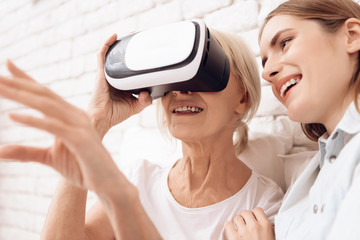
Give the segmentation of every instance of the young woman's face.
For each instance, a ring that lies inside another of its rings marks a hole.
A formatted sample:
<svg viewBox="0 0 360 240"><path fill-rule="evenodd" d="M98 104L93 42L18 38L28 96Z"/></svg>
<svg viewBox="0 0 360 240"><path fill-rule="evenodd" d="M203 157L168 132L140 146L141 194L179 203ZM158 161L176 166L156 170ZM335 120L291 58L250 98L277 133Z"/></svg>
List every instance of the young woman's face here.
<svg viewBox="0 0 360 240"><path fill-rule="evenodd" d="M201 141L201 139L214 137L216 138L221 136L218 134L233 134L235 121L239 113L245 112L246 104L241 102L243 95L243 91L234 76L230 74L228 85L223 91L217 92L190 92L190 93L174 91L169 93L161 99L163 108L166 116L167 125L170 132L174 137L183 141Z"/></svg>
<svg viewBox="0 0 360 240"><path fill-rule="evenodd" d="M287 15L278 15L269 20L264 29L260 41L260 50L263 66L263 78L272 84L274 94L288 109L288 113L290 118L296 121L304 123L322 123L326 125L333 121L337 112L343 113L345 107L344 100L348 94L348 88L351 77L354 71L354 64L346 50L345 46L346 40L344 33L343 28L332 34L325 32L317 22L303 19Z"/></svg>

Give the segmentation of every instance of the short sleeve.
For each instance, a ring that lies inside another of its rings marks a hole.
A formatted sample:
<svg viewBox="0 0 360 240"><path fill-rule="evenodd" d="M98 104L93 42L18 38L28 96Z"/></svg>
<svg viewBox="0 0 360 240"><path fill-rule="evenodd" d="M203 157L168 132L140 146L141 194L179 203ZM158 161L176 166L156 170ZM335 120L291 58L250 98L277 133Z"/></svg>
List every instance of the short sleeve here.
<svg viewBox="0 0 360 240"><path fill-rule="evenodd" d="M271 223L274 223L274 218L281 206L284 195L283 191L282 190L275 182L268 178L259 175L259 179L261 184L258 188L258 194L260 195L260 199L257 207L261 207L264 211L268 218Z"/></svg>

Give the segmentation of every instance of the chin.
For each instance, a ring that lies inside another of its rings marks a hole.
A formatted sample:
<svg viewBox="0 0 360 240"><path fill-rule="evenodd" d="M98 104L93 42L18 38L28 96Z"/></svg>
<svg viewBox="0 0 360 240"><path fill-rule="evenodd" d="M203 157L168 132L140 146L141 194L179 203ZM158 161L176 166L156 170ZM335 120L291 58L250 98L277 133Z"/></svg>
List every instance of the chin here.
<svg viewBox="0 0 360 240"><path fill-rule="evenodd" d="M309 122L309 115L311 111L310 111L312 107L311 104L297 104L293 102L288 107L288 116L291 120L296 122L305 123Z"/></svg>
<svg viewBox="0 0 360 240"><path fill-rule="evenodd" d="M185 129L187 130L181 129L183 130L178 129L176 130L171 131L171 135L175 138L179 140L184 141L191 139L198 138L199 136L199 134L197 134L193 131L190 130L192 129Z"/></svg>

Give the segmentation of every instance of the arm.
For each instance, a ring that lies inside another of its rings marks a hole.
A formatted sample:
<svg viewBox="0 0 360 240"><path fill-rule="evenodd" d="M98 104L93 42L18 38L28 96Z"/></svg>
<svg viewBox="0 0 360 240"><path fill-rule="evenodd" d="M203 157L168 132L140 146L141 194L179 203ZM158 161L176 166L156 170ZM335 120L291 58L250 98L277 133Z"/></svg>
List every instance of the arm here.
<svg viewBox="0 0 360 240"><path fill-rule="evenodd" d="M138 100L130 95L123 95L116 109L123 114L108 125L100 117L96 118L98 110L88 114L66 102L50 90L40 85L8 61L8 68L13 77L0 77L0 95L4 97L31 107L43 113L43 117L36 117L19 114L10 114L10 119L23 124L49 132L56 137L55 144L47 148L38 148L15 145L0 146L0 158L13 159L19 161L32 161L41 163L53 168L63 175L68 181L67 185L61 184L51 208L45 225L44 238L53 236L50 231L56 228L54 232L73 237L73 233L80 234L79 239L85 239L85 233L103 233L104 229L96 223L109 221L117 238L136 239L138 235L143 239L147 238L160 237L141 205L135 187L129 183L125 177L119 170L102 144L101 139L103 135L112 124L122 120L131 114L138 112L151 103L150 97L142 92ZM94 208L89 216L85 227L84 222L86 194L86 189L92 190L98 194L103 208ZM116 188L121 190L114 195L112 192L114 188L114 183ZM56 227L55 220L61 219L60 227ZM74 225L68 224L69 216ZM95 120L90 120L88 115L93 116ZM77 213L75 218L72 209ZM145 227L141 224L150 224ZM63 195L68 197L62 199ZM121 104L126 106L121 108ZM83 232L84 237L80 236Z"/></svg>
<svg viewBox="0 0 360 240"><path fill-rule="evenodd" d="M153 240L162 239L150 219L147 215L139 199L136 187L132 188L123 189L123 191L113 191L114 187L122 186L123 179L119 176L118 178L119 182L113 181L106 187L103 188L103 191L99 192L98 195L101 201L101 204L110 220L112 227L115 232L116 239L151 239Z"/></svg>
<svg viewBox="0 0 360 240"><path fill-rule="evenodd" d="M85 233L85 214L86 208L87 190L83 190L70 184L64 179L62 179L55 193L48 212L43 230L41 235L41 239L84 239Z"/></svg>
<svg viewBox="0 0 360 240"><path fill-rule="evenodd" d="M86 222L85 219L85 212L87 191L74 186L70 184L65 180L61 181L52 202L45 224L41 239L49 239L53 240L60 239L92 239L96 240L109 239L115 239L115 235L120 239L161 239L154 226L148 217L139 200L136 189L126 184L121 192L112 191L125 183L119 178L120 182L115 184L116 180L110 185L102 190L99 195L100 201L95 204L86 214Z"/></svg>
<svg viewBox="0 0 360 240"><path fill-rule="evenodd" d="M114 239L115 237L108 218L100 202L96 204L86 213L87 190L75 186L64 178L60 183L53 197L42 232L42 239L70 239ZM131 103L136 106L136 110L132 114L131 109L124 107L133 101L133 97L126 101L126 96L122 99L118 95L118 101L113 100L110 95L109 88L105 78L104 69L104 61L107 50L116 39L116 35L112 35L104 44L100 49L98 53L98 65L95 88L92 94L88 110L88 115L92 124L102 140L108 130L113 126L146 107L149 103L139 106L135 103ZM60 160L60 155L64 155L64 151L67 158L73 158L72 153L67 153L67 150L59 140L53 147L58 150L55 155ZM21 71L10 63L10 71L15 75L22 77L29 78L29 76L19 75Z"/></svg>

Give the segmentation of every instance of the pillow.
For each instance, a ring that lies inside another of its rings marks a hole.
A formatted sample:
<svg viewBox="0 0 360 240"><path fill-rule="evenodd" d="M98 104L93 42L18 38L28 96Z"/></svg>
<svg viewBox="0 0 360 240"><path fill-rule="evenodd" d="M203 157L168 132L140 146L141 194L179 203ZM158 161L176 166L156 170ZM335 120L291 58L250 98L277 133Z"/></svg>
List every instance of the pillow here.
<svg viewBox="0 0 360 240"><path fill-rule="evenodd" d="M283 190L285 192L291 184L301 172L311 158L317 150L317 143L309 140L302 132L300 124L292 121L286 116L269 116L265 117L255 117L249 125L249 140L247 148L239 155L239 158L255 171L275 181Z"/></svg>
<svg viewBox="0 0 360 240"><path fill-rule="evenodd" d="M284 190L286 190L286 186L284 178L284 165L283 160L278 155L286 155L291 149L293 145L293 136L295 124L285 116L273 117L269 116L267 117L258 117L253 119L249 126L249 139L248 146L239 154L239 158L255 171L273 180Z"/></svg>
<svg viewBox="0 0 360 240"><path fill-rule="evenodd" d="M307 151L300 152L298 153L280 156L279 157L282 161L284 164L284 177L285 189L289 189L289 188L294 182L304 169L313 157L318 151L311 151L307 150Z"/></svg>
<svg viewBox="0 0 360 240"><path fill-rule="evenodd" d="M268 84L261 86L261 97L260 104L258 110L256 114L257 117L268 116L287 116L287 109L277 99L274 95L272 91L272 86Z"/></svg>

